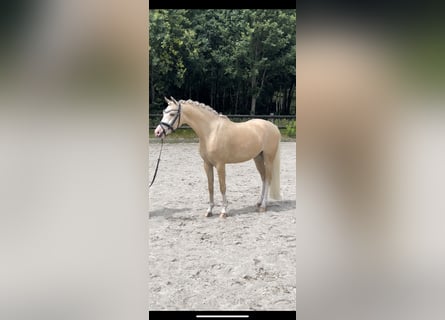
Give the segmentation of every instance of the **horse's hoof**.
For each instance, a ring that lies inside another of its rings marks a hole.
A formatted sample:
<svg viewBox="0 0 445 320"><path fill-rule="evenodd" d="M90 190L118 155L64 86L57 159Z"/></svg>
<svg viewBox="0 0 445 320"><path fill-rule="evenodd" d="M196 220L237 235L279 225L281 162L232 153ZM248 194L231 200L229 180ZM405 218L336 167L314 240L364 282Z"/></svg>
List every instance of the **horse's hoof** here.
<svg viewBox="0 0 445 320"><path fill-rule="evenodd" d="M261 205L258 209L259 212L266 212L267 210L267 208L265 207L261 207Z"/></svg>
<svg viewBox="0 0 445 320"><path fill-rule="evenodd" d="M205 215L205 217L211 217L213 215L212 212L207 212Z"/></svg>
<svg viewBox="0 0 445 320"><path fill-rule="evenodd" d="M218 216L221 218L227 218L227 214L226 213L222 213Z"/></svg>

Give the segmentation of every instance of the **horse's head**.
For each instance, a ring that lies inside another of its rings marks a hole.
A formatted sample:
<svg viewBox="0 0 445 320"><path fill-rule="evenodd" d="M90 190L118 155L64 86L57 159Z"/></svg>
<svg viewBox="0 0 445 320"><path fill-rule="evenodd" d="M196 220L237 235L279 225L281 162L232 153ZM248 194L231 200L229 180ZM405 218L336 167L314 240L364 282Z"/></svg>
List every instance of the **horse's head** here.
<svg viewBox="0 0 445 320"><path fill-rule="evenodd" d="M172 96L170 101L166 96L164 100L168 103L167 107L163 111L163 116L159 124L154 132L157 137L162 138L166 136L176 130L181 124L181 107L180 103L176 101Z"/></svg>

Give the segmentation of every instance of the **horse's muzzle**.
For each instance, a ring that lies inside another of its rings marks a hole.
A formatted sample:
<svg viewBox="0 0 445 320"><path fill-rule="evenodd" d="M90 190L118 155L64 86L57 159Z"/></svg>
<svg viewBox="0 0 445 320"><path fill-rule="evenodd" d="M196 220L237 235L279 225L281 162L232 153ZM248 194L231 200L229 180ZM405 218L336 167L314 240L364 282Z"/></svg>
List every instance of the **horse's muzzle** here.
<svg viewBox="0 0 445 320"><path fill-rule="evenodd" d="M158 125L154 132L156 136L156 137L160 138L163 137L164 133L164 131L162 127L160 126L162 125Z"/></svg>

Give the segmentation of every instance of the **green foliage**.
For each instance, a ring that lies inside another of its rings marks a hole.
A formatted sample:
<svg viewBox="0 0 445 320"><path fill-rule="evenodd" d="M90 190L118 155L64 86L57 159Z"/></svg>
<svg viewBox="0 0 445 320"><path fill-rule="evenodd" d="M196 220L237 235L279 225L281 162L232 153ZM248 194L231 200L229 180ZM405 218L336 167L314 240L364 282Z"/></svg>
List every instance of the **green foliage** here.
<svg viewBox="0 0 445 320"><path fill-rule="evenodd" d="M294 99L295 83L295 55L296 21L295 10L256 10L252 9L234 10L150 10L149 42L150 46L150 94L151 112L158 112L164 107L163 96L173 96L177 98L192 99L207 103L224 114L254 112L267 114L271 112L288 114ZM273 98L276 92L281 92L283 97L279 109Z"/></svg>
<svg viewBox="0 0 445 320"><path fill-rule="evenodd" d="M296 121L294 120L292 120L288 122L285 129L285 133L288 137L295 138L296 136Z"/></svg>

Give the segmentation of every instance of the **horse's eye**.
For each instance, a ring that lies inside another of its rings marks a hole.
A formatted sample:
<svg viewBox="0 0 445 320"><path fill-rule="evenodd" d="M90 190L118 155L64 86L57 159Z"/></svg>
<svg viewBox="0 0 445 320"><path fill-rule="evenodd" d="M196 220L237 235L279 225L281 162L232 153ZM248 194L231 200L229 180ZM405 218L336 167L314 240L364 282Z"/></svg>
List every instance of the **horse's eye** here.
<svg viewBox="0 0 445 320"><path fill-rule="evenodd" d="M171 118L172 117L176 116L176 113L170 113Z"/></svg>

